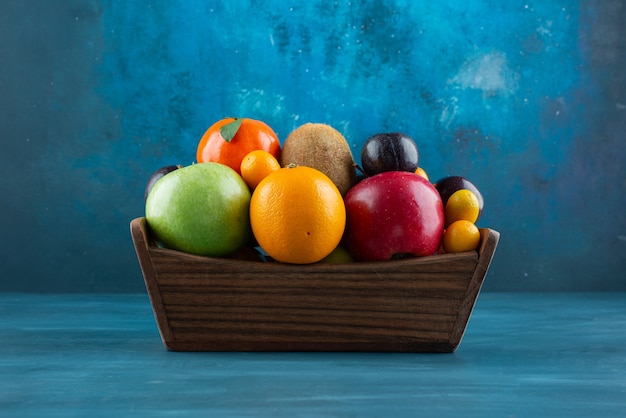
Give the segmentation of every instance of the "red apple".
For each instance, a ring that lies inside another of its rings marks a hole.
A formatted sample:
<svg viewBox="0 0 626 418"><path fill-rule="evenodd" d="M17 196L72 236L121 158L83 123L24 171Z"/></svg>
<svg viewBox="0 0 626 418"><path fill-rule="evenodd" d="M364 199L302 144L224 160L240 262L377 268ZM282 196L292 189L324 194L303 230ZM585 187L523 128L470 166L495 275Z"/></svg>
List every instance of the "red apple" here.
<svg viewBox="0 0 626 418"><path fill-rule="evenodd" d="M359 261L387 260L404 255L421 256L436 254L440 246L444 225L444 210L440 195L431 183L415 173L396 171L388 171L366 178L351 188L344 198L347 214L347 222L344 237L344 245L352 256Z"/></svg>

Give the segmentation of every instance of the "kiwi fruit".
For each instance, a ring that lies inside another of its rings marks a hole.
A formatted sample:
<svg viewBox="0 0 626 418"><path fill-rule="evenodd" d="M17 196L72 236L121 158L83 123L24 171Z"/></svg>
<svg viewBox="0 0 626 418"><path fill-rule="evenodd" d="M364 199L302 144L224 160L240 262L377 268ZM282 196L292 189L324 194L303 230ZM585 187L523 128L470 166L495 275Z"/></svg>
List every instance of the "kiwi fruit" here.
<svg viewBox="0 0 626 418"><path fill-rule="evenodd" d="M330 125L319 123L306 123L292 131L284 142L280 158L283 167L293 164L315 168L328 176L338 188L343 197L356 182L356 174L355 163L349 145L343 135Z"/></svg>

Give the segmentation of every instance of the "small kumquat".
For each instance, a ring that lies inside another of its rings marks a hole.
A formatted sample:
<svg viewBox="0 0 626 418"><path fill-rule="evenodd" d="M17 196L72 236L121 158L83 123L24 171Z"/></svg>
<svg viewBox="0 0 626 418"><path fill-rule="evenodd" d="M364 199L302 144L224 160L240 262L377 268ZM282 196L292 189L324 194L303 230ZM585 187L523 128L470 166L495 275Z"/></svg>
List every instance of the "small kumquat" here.
<svg viewBox="0 0 626 418"><path fill-rule="evenodd" d="M419 167L418 167L415 172L415 174L419 175L427 180L429 180L429 178L426 172L423 168Z"/></svg>
<svg viewBox="0 0 626 418"><path fill-rule="evenodd" d="M280 164L274 156L268 152L263 150L254 150L245 156L241 163L240 170L242 177L251 190L254 190L261 181L271 173L280 169Z"/></svg>
<svg viewBox="0 0 626 418"><path fill-rule="evenodd" d="M479 201L476 195L471 191L467 189L460 189L452 194L446 203L445 208L445 222L447 226L458 220L466 220L473 223L477 221L480 211Z"/></svg>
<svg viewBox="0 0 626 418"><path fill-rule="evenodd" d="M443 250L447 253L455 253L459 252L472 251L478 248L480 241L480 231L474 223L466 220L458 220L449 225L444 232L443 239Z"/></svg>

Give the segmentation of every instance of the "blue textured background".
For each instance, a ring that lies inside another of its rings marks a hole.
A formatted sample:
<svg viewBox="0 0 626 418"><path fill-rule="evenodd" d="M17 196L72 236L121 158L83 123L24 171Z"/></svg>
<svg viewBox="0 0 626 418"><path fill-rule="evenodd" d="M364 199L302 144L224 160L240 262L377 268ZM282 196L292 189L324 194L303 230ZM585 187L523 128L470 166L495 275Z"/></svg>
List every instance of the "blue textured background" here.
<svg viewBox="0 0 626 418"><path fill-rule="evenodd" d="M624 173L626 118L626 30L626 5L619 0L516 2L454 0L445 2L390 0L360 2L212 1L89 1L5 0L0 3L0 196L0 291L143 291L144 287L128 231L129 220L143 214L143 188L150 173L164 164L192 164L198 139L210 124L227 115L264 119L283 141L291 130L306 122L328 122L346 135L358 160L361 145L372 133L400 130L414 137L421 151L421 164L433 179L456 173L471 179L484 193L487 207L478 225L500 230L502 238L484 290L626 290L626 179Z"/></svg>

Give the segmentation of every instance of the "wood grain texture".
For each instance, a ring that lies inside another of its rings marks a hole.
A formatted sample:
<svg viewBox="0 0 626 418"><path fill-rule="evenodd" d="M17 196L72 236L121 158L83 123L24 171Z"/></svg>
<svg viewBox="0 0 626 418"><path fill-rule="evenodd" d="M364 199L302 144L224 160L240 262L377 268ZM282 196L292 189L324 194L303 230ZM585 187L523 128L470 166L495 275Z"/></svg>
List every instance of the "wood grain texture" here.
<svg viewBox="0 0 626 418"><path fill-rule="evenodd" d="M376 351L399 352L453 352L460 343L499 239L499 232L481 228L481 244L478 251L383 262L336 264L293 265L197 256L157 247L151 237L144 217L131 221L131 233L157 323L165 346L172 351Z"/></svg>

